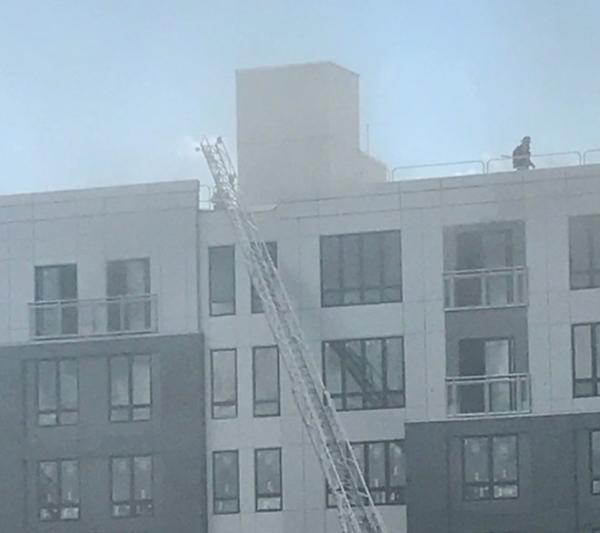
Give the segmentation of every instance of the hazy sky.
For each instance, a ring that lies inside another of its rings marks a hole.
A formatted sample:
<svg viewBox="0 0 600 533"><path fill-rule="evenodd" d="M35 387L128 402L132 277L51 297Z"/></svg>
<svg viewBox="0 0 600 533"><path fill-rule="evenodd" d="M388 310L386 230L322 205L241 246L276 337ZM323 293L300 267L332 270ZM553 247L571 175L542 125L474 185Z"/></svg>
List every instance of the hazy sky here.
<svg viewBox="0 0 600 533"><path fill-rule="evenodd" d="M204 163L192 150L193 140L203 134L224 134L233 148L235 136L234 70L239 68L331 59L361 74L362 124L370 123L372 152L391 166L395 165L487 157L510 151L524 134L532 135L534 152L547 152L600 147L600 0L455 0L433 1L303 0L240 1L216 0L0 0L0 194L132 182L168 180L195 177L208 178Z"/></svg>

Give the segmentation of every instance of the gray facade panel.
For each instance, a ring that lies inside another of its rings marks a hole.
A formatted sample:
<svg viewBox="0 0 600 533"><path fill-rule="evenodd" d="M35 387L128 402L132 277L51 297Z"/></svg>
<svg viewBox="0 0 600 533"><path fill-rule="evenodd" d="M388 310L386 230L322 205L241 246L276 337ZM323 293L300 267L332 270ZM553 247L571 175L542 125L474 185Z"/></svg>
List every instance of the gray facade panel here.
<svg viewBox="0 0 600 533"><path fill-rule="evenodd" d="M0 384L4 399L0 407L0 425L16 429L1 434L0 477L0 533L62 531L105 533L131 530L152 533L175 530L184 533L206 531L206 430L205 425L203 348L201 335L128 337L99 340L30 344L0 348ZM36 361L72 358L79 362L79 422L70 426L40 427L37 422ZM152 414L149 421L111 422L109 418L110 406L109 357L122 354L151 355ZM151 454L153 458L153 516L133 518L111 518L110 495L110 457ZM79 465L81 515L79 520L42 523L38 520L37 469L39 460L78 459Z"/></svg>
<svg viewBox="0 0 600 533"><path fill-rule="evenodd" d="M407 499L408 529L411 533L477 533L498 532L539 533L590 532L592 528L600 527L600 496L592 495L590 489L591 480L589 458L589 430L600 428L600 414L569 415L420 423L407 424L405 441L409 478ZM518 434L519 498L507 500L466 501L463 497L463 475L462 438L470 436L497 435L500 434Z"/></svg>

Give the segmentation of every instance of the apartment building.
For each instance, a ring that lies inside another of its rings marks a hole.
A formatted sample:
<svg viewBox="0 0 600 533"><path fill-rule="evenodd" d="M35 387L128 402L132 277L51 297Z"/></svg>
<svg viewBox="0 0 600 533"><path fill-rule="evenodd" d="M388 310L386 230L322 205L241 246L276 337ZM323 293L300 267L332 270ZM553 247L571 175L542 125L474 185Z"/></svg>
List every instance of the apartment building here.
<svg viewBox="0 0 600 533"><path fill-rule="evenodd" d="M0 493L0 531L107 533L177 531L194 533L206 530L205 439L202 344L198 326L196 229L198 184L184 182L2 197L0 201L0 308L0 377L2 400L0 407Z"/></svg>
<svg viewBox="0 0 600 533"><path fill-rule="evenodd" d="M389 531L417 533L592 533L600 529L600 371L600 165L580 165L391 182L384 165L359 150L358 75L336 65L322 63L237 72L239 186L292 298L304 332ZM198 182L186 181L0 198L1 341L0 468L0 532L161 533L165 531L225 533L339 533L336 511L292 397L291 384L246 271L226 212L198 207Z"/></svg>
<svg viewBox="0 0 600 533"><path fill-rule="evenodd" d="M600 166L575 164L526 172L502 171L396 182L383 180L378 163L359 151L357 130L346 122L340 133L335 132L336 112L351 114L356 77L333 64L238 72L238 154L241 190L253 208L256 221L296 305L302 326L363 468L369 486L390 531L466 533L592 532L600 528L597 502L600 448L600 416L595 375L600 299L598 272L600 256ZM240 257L225 213L216 211L200 214L200 288L202 325L207 347L207 406L210 531L339 532L327 489L291 398L290 385ZM302 178L314 162L323 172L308 189ZM329 94L339 94L348 107L332 105ZM348 154L353 153L355 173L344 168ZM261 175L260 193L253 188Z"/></svg>

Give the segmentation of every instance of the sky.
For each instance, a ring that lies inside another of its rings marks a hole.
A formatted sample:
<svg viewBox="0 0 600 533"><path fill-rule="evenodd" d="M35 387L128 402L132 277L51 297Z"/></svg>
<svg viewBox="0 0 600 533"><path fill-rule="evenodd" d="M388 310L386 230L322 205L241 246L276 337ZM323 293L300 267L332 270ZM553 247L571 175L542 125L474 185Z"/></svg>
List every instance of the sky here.
<svg viewBox="0 0 600 533"><path fill-rule="evenodd" d="M326 60L335 62L361 74L361 139L372 154L391 166L494 157L511 151L524 135L532 136L532 150L539 153L600 148L600 1L596 0L216 0L0 0L0 194L194 178L211 182L204 162L192 148L201 135L223 135L233 151L235 143L235 69Z"/></svg>

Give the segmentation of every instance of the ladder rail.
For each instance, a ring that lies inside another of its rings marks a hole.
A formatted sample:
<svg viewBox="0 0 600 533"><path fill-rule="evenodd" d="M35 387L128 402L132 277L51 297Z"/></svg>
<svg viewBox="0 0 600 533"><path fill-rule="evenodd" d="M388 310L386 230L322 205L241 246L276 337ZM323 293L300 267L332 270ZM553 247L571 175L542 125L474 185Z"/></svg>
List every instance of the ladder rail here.
<svg viewBox="0 0 600 533"><path fill-rule="evenodd" d="M355 455L348 439L304 337L299 321L278 270L275 266L265 242L261 239L257 226L251 214L243 208L237 190L237 174L225 146L219 137L213 144L204 137L200 146L216 184L220 205L225 208L234 228L248 274L262 303L266 319L277 344L292 385L292 392L305 428L336 503L341 528L344 533L387 533L380 514L375 506Z"/></svg>

